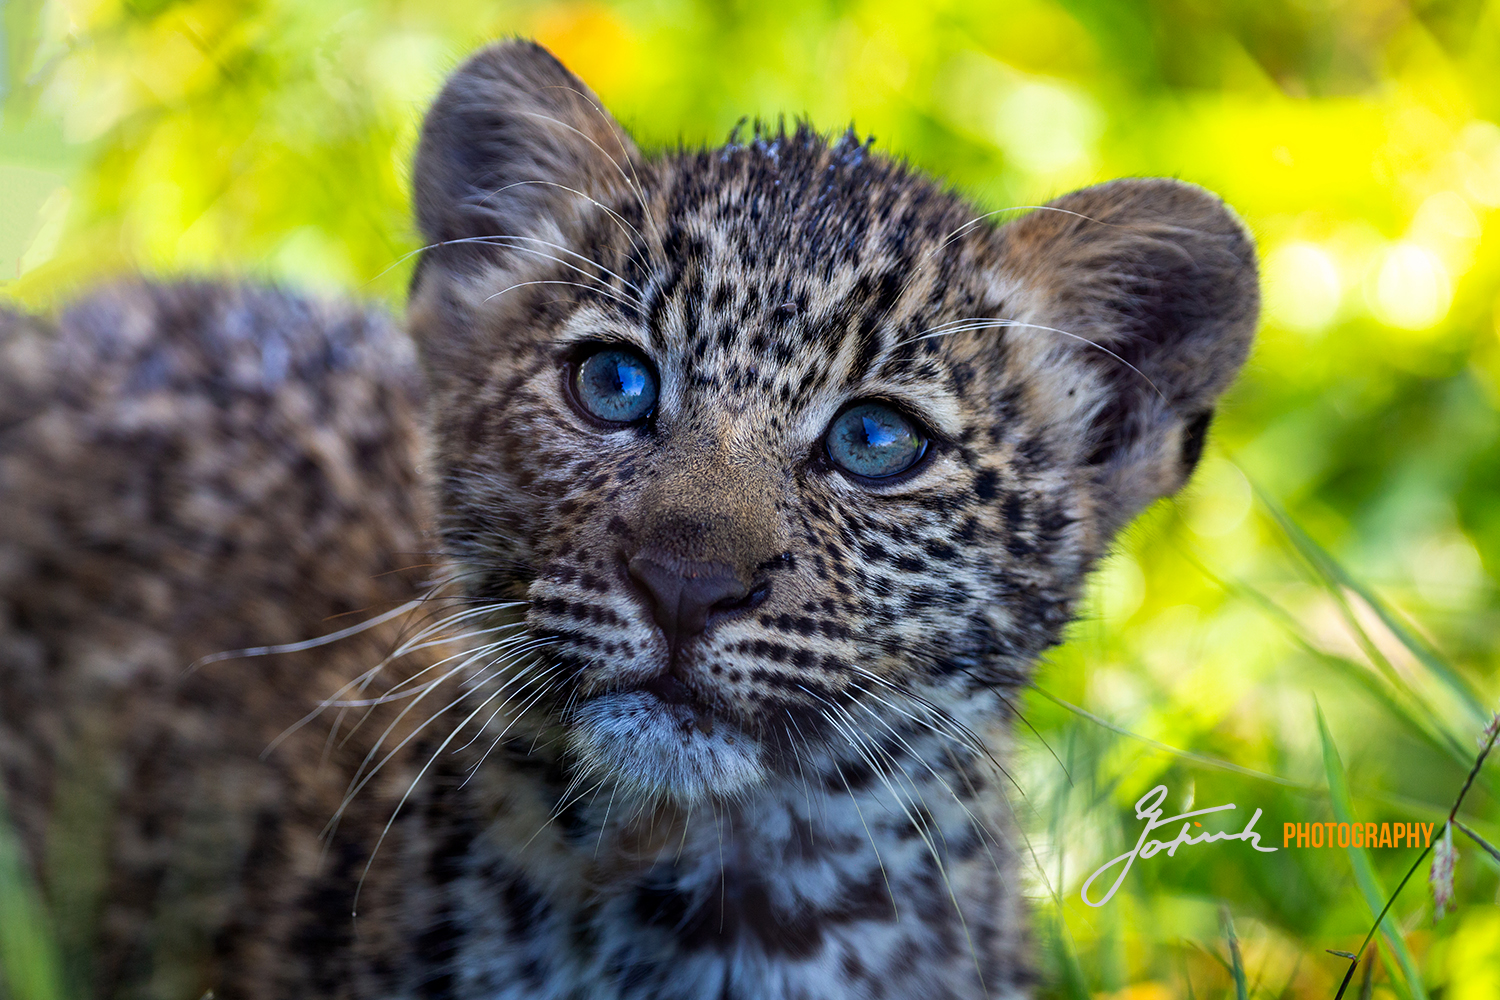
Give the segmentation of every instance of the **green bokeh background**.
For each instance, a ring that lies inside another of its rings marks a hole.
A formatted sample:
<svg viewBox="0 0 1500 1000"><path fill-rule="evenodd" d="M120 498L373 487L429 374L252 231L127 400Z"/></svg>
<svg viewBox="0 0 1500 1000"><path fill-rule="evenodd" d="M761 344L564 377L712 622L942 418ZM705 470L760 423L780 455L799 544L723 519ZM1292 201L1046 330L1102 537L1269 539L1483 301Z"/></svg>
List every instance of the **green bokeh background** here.
<svg viewBox="0 0 1500 1000"><path fill-rule="evenodd" d="M1087 873L1135 842L1131 803L1158 782L1172 789L1168 805L1236 803L1279 846L1282 823L1334 818L1314 704L1323 708L1361 819L1442 821L1500 689L1495 638L1500 624L1500 82L1500 0L1017 0L1009 3L780 0L635 0L554 4L434 0L136 0L6 0L1 8L5 91L0 128L0 302L43 310L119 273L240 275L398 306L418 242L407 211L410 156L423 109L447 72L476 45L513 33L538 37L580 74L647 148L719 142L743 115L806 114L824 130L853 125L991 210L1037 204L1074 187L1124 174L1171 174L1218 190L1249 222L1264 259L1265 322L1245 376L1224 402L1203 467L1185 496L1150 510L1103 569L1071 641L1041 664L1014 773L1046 996L1131 998L1234 996L1221 905L1233 914L1250 996L1332 997L1345 965L1324 949L1355 949L1373 920L1349 851L1256 852L1230 842L1140 862L1107 907L1084 907L1077 892ZM1400 896L1373 995L1500 998L1499 865L1461 837L1456 911L1435 922L1424 868ZM1461 814L1480 834L1500 841L1499 768L1489 770ZM1381 892L1394 888L1416 851L1369 851Z"/></svg>

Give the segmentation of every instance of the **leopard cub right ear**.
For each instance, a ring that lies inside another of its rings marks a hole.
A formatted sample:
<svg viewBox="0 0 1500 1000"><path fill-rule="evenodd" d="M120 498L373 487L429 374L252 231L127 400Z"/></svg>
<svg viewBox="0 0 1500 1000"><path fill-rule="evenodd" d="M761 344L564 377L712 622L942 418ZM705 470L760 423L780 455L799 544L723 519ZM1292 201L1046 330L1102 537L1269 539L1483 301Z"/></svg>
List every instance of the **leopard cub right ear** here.
<svg viewBox="0 0 1500 1000"><path fill-rule="evenodd" d="M639 151L621 126L601 106L596 96L541 45L516 39L482 49L451 76L425 118L413 173L417 221L428 244L417 279L434 263L464 273L476 273L529 247L533 250L571 246L580 221L629 186Z"/></svg>
<svg viewBox="0 0 1500 1000"><path fill-rule="evenodd" d="M1200 456L1215 404L1246 360L1257 322L1259 298L1255 245L1243 223L1216 195L1194 185L1160 177L1116 180L1069 194L1002 228L1002 275L1019 323L1010 342L1014 356L1028 368L1034 410L1052 425L1058 451L1085 469L1098 488L1106 535L1114 532L1149 503L1182 487Z"/></svg>

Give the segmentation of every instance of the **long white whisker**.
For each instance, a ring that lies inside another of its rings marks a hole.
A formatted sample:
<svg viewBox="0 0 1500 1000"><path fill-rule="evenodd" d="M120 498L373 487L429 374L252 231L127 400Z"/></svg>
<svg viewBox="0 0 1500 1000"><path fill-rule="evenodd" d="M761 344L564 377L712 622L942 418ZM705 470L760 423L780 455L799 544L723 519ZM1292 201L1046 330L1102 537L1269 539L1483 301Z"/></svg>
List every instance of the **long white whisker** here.
<svg viewBox="0 0 1500 1000"><path fill-rule="evenodd" d="M555 187L569 192L589 202L610 216L630 240L634 248L643 253L648 253L645 238L630 222L617 212L580 190L555 181L543 179L528 179L507 184L495 189L487 194L478 204L482 204L497 195L513 187L536 185ZM635 192L644 210L645 205L643 197L639 192Z"/></svg>
<svg viewBox="0 0 1500 1000"><path fill-rule="evenodd" d="M532 842L570 806L592 792L596 794L608 778L602 778L593 786L579 793L571 799L567 797L582 783L579 777L575 777L560 798L557 806L550 812L548 817L517 851L517 856L523 855L526 848Z"/></svg>
<svg viewBox="0 0 1500 1000"><path fill-rule="evenodd" d="M989 841L993 840L993 836L987 825L978 818L952 787L924 756L920 755L902 735L884 719L866 705L858 703L860 708L886 729L906 750L912 757L923 765L937 783L945 789L968 818L974 830L980 834L982 840ZM986 849L997 875L1004 876L999 864L987 842ZM950 759L961 776L963 771L952 758L952 747L947 747ZM856 683L855 687L871 697L876 697Z"/></svg>
<svg viewBox="0 0 1500 1000"><path fill-rule="evenodd" d="M325 831L332 828L347 807L364 787L409 743L437 719L441 718L460 703L478 692L476 688L470 688L436 712L393 747L379 763L355 785L351 782L352 787L346 792L344 799ZM494 692L453 728L434 754L432 759L424 766L401 799L402 804L422 775L436 758L480 712L497 698L501 696L509 686L525 675L531 668L527 667L498 687ZM402 716L408 713L422 699L418 698L408 705L381 737L365 760L355 778L360 779L360 774ZM478 657L472 657L452 672L461 670ZM390 825L389 821L385 829L388 830ZM395 813L390 820L394 821Z"/></svg>
<svg viewBox="0 0 1500 1000"><path fill-rule="evenodd" d="M995 328L1013 327L1034 329L1049 332L1073 339L1090 346L1109 356L1131 370L1150 386L1164 402L1168 399L1162 391L1145 373L1115 352L1093 340L1058 328L1002 317L995 317L965 321L952 321L971 324L944 330L936 327L899 343L896 347L922 340L931 339L953 333Z"/></svg>
<svg viewBox="0 0 1500 1000"><path fill-rule="evenodd" d="M935 253L943 249L964 232L987 219L996 215L1020 211L1047 211L1072 216L1098 225L1113 226L1117 225L1078 212L1047 205L1019 205L995 210L975 217L948 234L929 254Z"/></svg>
<svg viewBox="0 0 1500 1000"><path fill-rule="evenodd" d="M425 673L460 657L466 657L463 662L442 672L440 676L434 678L392 700L411 698L414 703L453 678L464 674L477 659L486 656L492 656L483 670L508 654L507 646L525 641L525 634L478 646L464 649L429 666L419 673ZM344 738L346 744L369 718L374 708L366 708L366 713ZM391 730L387 729L377 741L361 768L368 763L370 758L383 742ZM399 715L392 725L401 720Z"/></svg>
<svg viewBox="0 0 1500 1000"><path fill-rule="evenodd" d="M382 830L361 875L352 904L352 915L357 915L359 897L368 874L378 852L400 812L421 779L466 725L470 722L495 698L505 689L503 685L497 692L483 702L450 731L410 783L393 810ZM430 718L404 739L366 777L362 783L349 794L354 795L383 768L386 763L419 733L462 699L460 698ZM344 811L345 806L341 805L335 818ZM352 799L346 797L346 803Z"/></svg>
<svg viewBox="0 0 1500 1000"><path fill-rule="evenodd" d="M316 638L293 643L270 645L225 651L207 655L194 660L186 669L185 673L191 673L206 665L231 659L255 657L299 652L320 647L363 632L407 613L421 606L422 600L414 600L353 626Z"/></svg>
<svg viewBox="0 0 1500 1000"><path fill-rule="evenodd" d="M469 688L406 737L373 769L367 774L365 770L378 753L388 735L439 685L432 685L411 700L391 722L373 745L351 780L351 787L337 813L341 813L353 798L386 763L419 732L436 719L474 694L476 689ZM468 657L458 666L450 669L445 678L458 674L475 661L484 657L489 651L482 648L478 651L466 651L449 659L455 659L462 654Z"/></svg>
<svg viewBox="0 0 1500 1000"><path fill-rule="evenodd" d="M990 753L988 748L980 737L930 701L855 664L852 668L860 675L887 688L895 694L910 700L922 708L946 727L950 727L950 731L910 713L904 713L910 719L940 735L953 740L973 752L987 757L1009 778L1009 774ZM897 706L881 700L894 711L901 711ZM871 692L871 697L879 698Z"/></svg>
<svg viewBox="0 0 1500 1000"><path fill-rule="evenodd" d="M449 242L476 242L488 245L507 246L514 252L526 254L554 262L598 283L602 289L614 294L614 289L598 275L580 266L564 260L554 254L529 247L512 245L505 241L520 240L531 240L535 238L501 235L468 238ZM638 296L642 294L639 288L610 269L584 256L585 261L595 268L612 276L635 291L636 295L619 299L628 302L643 310L644 306ZM557 246L541 240L535 240L551 246Z"/></svg>
<svg viewBox="0 0 1500 1000"><path fill-rule="evenodd" d="M606 295L616 301L636 309L643 307L615 293L612 289L592 287L579 282L561 279L548 279L546 280L534 280L516 283L486 297L484 301L488 302L507 292L524 287L538 285L566 285Z"/></svg>
<svg viewBox="0 0 1500 1000"><path fill-rule="evenodd" d="M594 858L597 859L607 829L608 819L616 796L619 790L619 783L615 782L611 792L611 795L606 805L604 814L599 827L599 832L594 853Z"/></svg>
<svg viewBox="0 0 1500 1000"><path fill-rule="evenodd" d="M456 621L509 605L489 605L484 607L461 612L425 628L357 677L343 685L332 695L295 723L283 730L259 755L263 760L290 737L320 716L330 707L340 707L340 695L352 689L364 690L385 666L415 650L462 640L475 634L471 633L454 637L445 637L429 642L418 641ZM455 657L450 657L432 664L396 685L381 697L387 700L395 700L393 693L417 678ZM328 742L331 743L344 715L340 712L332 728ZM359 729L359 723L344 737L344 743Z"/></svg>
<svg viewBox="0 0 1500 1000"><path fill-rule="evenodd" d="M842 768L835 762L834 769L844 784L852 805L864 829L877 861L897 920L899 921L899 908L882 856L854 793ZM826 704L828 703L802 685L796 685L810 696ZM830 724L834 724L824 712L824 717Z"/></svg>
<svg viewBox="0 0 1500 1000"><path fill-rule="evenodd" d="M801 755L792 752L792 756L797 765L803 785L809 820L809 829L812 829L811 819L813 814L812 800L810 786ZM792 742L791 730L783 726L783 732L787 735L788 745ZM784 709L784 713L792 720L790 709Z"/></svg>
<svg viewBox="0 0 1500 1000"><path fill-rule="evenodd" d="M622 133L610 115L596 102L586 94L572 87L558 86L550 89L563 89L578 96L593 108L615 140L625 163L629 168L633 183L632 188L643 211L643 220L650 224L654 222L650 214L645 197L644 188L636 171L634 159L626 148Z"/></svg>
<svg viewBox="0 0 1500 1000"><path fill-rule="evenodd" d="M414 696L417 692L442 681L428 681L407 690L401 690L440 665L445 660L429 666L401 681L386 692L376 697L359 699L346 699L330 698L323 701L320 707L336 707L343 708L376 706L390 703ZM419 649L452 644L487 634L517 628L519 623L474 631L425 643L415 648ZM487 644L482 647L468 647L454 657L483 650L492 651L506 641L514 641L525 636L515 636L508 640Z"/></svg>
<svg viewBox="0 0 1500 1000"><path fill-rule="evenodd" d="M904 815L925 845L943 880L945 888L961 925L983 993L988 996L980 961L965 916L957 898L950 875L934 836L943 836L940 827L936 827L936 818L910 776L904 770L896 759L876 742L859 736L859 725L848 710L824 700L831 710L849 722L846 731L827 710L823 713L826 720L841 732L881 780ZM892 775L902 775L911 790L905 798L891 779ZM920 818L907 806L918 807L917 799L922 799L921 806L927 817L932 817L935 828L929 829L926 820ZM883 755L890 764L889 769L883 766L874 758L877 753Z"/></svg>
<svg viewBox="0 0 1500 1000"><path fill-rule="evenodd" d="M622 275L604 265L600 261L577 252L563 245L529 236L499 235L480 239L497 240L519 240L541 244L567 254L615 279L639 295L644 295L643 290ZM558 262L570 267L575 266L559 260Z"/></svg>
<svg viewBox="0 0 1500 1000"><path fill-rule="evenodd" d="M477 730L474 737L453 752L461 752L477 740L500 713L508 707L514 696L501 703ZM508 686L531 674L537 667L551 667L540 660L533 660L503 683ZM470 768L471 774L477 770L494 750L511 726L507 725L500 735ZM539 679L543 681L544 685L538 696L518 711L517 716L523 715L525 711L550 689L548 682L555 679L555 670L551 677L543 675ZM520 651L524 653L552 644L549 641L540 640ZM531 681L527 681L515 694L519 694ZM514 661L503 668L509 670Z"/></svg>
<svg viewBox="0 0 1500 1000"><path fill-rule="evenodd" d="M644 218L649 219L650 215L646 202L643 188L639 187L638 178L633 177L634 167L632 163L629 176L612 155L605 150L594 139L575 127L550 116L534 112L526 112L528 116L551 122L573 132L586 140L605 156L620 174L630 190L634 191L641 205ZM627 163L631 162L627 156Z"/></svg>

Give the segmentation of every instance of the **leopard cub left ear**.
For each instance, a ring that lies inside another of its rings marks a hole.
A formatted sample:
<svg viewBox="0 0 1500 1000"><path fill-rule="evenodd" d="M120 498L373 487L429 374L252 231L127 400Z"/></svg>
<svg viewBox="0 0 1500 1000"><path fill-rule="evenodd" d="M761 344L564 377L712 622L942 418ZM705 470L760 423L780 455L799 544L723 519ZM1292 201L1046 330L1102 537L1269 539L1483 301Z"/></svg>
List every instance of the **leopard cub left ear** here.
<svg viewBox="0 0 1500 1000"><path fill-rule="evenodd" d="M1152 501L1181 487L1198 461L1217 399L1239 371L1249 351L1258 315L1259 297L1255 249L1246 227L1219 198L1199 187L1172 179L1123 179L1069 194L1003 228L997 290L1022 322L1006 340L1026 371L1031 413L1039 413L1055 446L1100 486L1105 531L1111 534Z"/></svg>

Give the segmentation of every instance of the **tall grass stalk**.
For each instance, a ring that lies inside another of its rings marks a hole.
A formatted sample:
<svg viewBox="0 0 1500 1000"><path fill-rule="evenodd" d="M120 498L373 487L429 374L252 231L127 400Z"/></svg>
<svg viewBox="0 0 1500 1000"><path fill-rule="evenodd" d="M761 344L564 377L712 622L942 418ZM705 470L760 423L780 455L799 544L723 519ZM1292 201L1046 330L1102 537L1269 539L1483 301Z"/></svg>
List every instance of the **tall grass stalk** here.
<svg viewBox="0 0 1500 1000"><path fill-rule="evenodd" d="M1455 825L1499 861L1500 851L1456 820L1457 813L1500 734L1500 713L1492 716L1484 734L1483 741L1464 782L1453 802L1447 817L1447 824ZM1417 857L1395 890L1389 895L1356 954L1364 953L1376 931L1385 922L1387 935L1404 950L1404 945L1399 936L1394 934L1386 917L1393 904L1413 875L1432 851L1430 843ZM1342 767L1320 710L1318 710L1318 722L1325 749L1325 761L1331 753L1339 778L1342 783ZM1335 1000L1342 999L1359 959L1355 958L1345 975ZM1420 980L1408 979L1417 992L1421 990ZM1330 789L1333 789L1335 768L1330 766ZM1362 856L1363 850L1350 847L1351 856L1357 849ZM1347 787L1341 790L1347 803ZM1407 972L1407 963L1402 962L1403 972ZM1339 796L1335 793L1336 813ZM1347 817L1340 815L1339 820L1344 821Z"/></svg>
<svg viewBox="0 0 1500 1000"><path fill-rule="evenodd" d="M21 845L10 824L5 808L3 792L0 788L0 996L8 1000L64 1000L65 994L59 956L48 916L24 860Z"/></svg>

